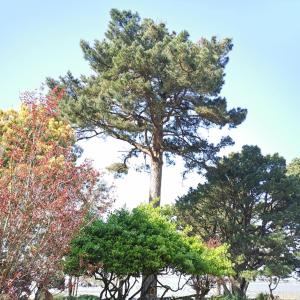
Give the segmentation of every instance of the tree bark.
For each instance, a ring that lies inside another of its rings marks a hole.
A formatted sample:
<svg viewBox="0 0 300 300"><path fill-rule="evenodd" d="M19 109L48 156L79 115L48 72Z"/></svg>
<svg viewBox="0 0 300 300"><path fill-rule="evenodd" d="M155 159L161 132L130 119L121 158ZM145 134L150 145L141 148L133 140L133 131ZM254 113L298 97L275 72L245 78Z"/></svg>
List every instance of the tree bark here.
<svg viewBox="0 0 300 300"><path fill-rule="evenodd" d="M125 282L124 280L120 279L118 283L118 289L117 300L123 300L124 296L123 298L123 286Z"/></svg>
<svg viewBox="0 0 300 300"><path fill-rule="evenodd" d="M140 299L143 300L156 300L157 298L157 276L156 274L152 274L150 275L146 275L148 276L143 275L142 282L141 292L141 296Z"/></svg>
<svg viewBox="0 0 300 300"><path fill-rule="evenodd" d="M150 181L149 198L149 202L155 200L155 203L152 204L156 207L160 206L161 189L162 175L162 167L163 165L162 154L158 154L157 156L151 159L151 168Z"/></svg>
<svg viewBox="0 0 300 300"><path fill-rule="evenodd" d="M72 296L73 294L73 289L72 276L69 276L68 283L68 296Z"/></svg>

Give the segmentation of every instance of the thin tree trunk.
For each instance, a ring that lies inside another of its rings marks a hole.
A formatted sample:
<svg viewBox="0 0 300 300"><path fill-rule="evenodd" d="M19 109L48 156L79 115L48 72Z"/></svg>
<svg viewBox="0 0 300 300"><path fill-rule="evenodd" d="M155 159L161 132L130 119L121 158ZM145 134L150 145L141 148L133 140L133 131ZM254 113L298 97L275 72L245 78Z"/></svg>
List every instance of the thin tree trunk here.
<svg viewBox="0 0 300 300"><path fill-rule="evenodd" d="M73 289L72 276L69 276L68 281L68 296L72 296L73 292Z"/></svg>
<svg viewBox="0 0 300 300"><path fill-rule="evenodd" d="M123 290L124 280L120 279L118 285L118 289L117 300L122 300L123 298Z"/></svg>
<svg viewBox="0 0 300 300"><path fill-rule="evenodd" d="M271 300L274 300L275 298L273 292L277 287L279 283L280 278L278 277L277 279L276 276L274 280L272 276L271 276L269 280L270 280L268 285L270 293L270 296ZM272 285L273 283L273 287Z"/></svg>
<svg viewBox="0 0 300 300"><path fill-rule="evenodd" d="M221 284L219 280L217 282L217 296L220 296L221 294Z"/></svg>

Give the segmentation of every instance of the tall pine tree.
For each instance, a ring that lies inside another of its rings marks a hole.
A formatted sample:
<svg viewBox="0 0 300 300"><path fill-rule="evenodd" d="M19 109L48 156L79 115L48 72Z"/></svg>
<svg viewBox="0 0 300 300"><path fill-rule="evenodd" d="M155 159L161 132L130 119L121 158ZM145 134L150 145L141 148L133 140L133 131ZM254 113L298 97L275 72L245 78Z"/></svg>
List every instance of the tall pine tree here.
<svg viewBox="0 0 300 300"><path fill-rule="evenodd" d="M191 41L187 32L183 31L178 34L168 31L164 23L156 23L150 19L141 19L137 13L113 9L108 29L102 41L96 40L92 47L87 41L81 41L81 46L85 57L94 72L93 76L75 79L70 72L58 81L47 79L50 87L61 84L66 87L67 96L62 106L63 111L78 129L80 139L100 135L110 136L126 142L131 146L122 163L114 165L120 170L126 171L128 159L141 153L145 154L150 160L151 170L150 199L160 198L163 160L164 153L167 161L173 160L175 156L182 156L188 169L205 165L214 158L220 148L233 143L229 137L225 137L217 144L210 143L204 136L202 129L208 129L216 126L220 128L225 126L234 127L245 119L246 110L240 108L227 110L227 100L219 95L224 82L224 69L228 61L228 53L233 47L230 39L218 40L214 37L210 40L202 39L196 43Z"/></svg>

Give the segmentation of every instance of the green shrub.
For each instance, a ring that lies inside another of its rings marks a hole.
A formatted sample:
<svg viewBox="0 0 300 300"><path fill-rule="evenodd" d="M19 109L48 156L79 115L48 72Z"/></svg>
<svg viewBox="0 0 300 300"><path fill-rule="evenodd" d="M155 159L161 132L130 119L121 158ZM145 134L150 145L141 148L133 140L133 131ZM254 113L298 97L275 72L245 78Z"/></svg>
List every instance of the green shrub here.
<svg viewBox="0 0 300 300"><path fill-rule="evenodd" d="M269 295L265 293L260 293L256 296L255 300L268 300L269 299Z"/></svg>

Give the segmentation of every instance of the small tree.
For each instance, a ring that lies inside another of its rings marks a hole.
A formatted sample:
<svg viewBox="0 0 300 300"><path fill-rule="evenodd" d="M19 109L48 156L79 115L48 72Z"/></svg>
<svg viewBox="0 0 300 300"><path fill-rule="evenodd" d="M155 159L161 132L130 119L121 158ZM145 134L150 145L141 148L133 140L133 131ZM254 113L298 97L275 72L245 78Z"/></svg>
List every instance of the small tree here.
<svg viewBox="0 0 300 300"><path fill-rule="evenodd" d="M258 273L260 274L262 279L266 280L268 283L269 292L271 300L272 300L276 299L273 293L274 291L277 287L281 279L287 278L291 276L291 275L294 270L294 265L289 262L283 263L285 262L280 261L278 262L274 261L273 263L270 263L264 266L262 270Z"/></svg>
<svg viewBox="0 0 300 300"><path fill-rule="evenodd" d="M69 242L82 224L84 218L90 206L93 194L96 190L98 173L94 171L88 161L76 166L76 157L73 149L74 135L70 125L66 121L58 119L58 101L62 96L54 93L46 98L37 97L28 93L24 98L20 111L0 112L0 215L0 295L9 294L12 299L18 299L22 296L29 295L34 282L38 286L47 285L48 281L61 267L61 259L69 246Z"/></svg>
<svg viewBox="0 0 300 300"><path fill-rule="evenodd" d="M231 264L227 257L225 246L220 246L213 249L207 247L196 237L189 237L183 232L178 231L175 223L170 221L162 215L160 209L144 205L136 208L131 212L123 209L109 216L106 222L99 220L84 228L78 237L73 240L71 250L66 260L66 273L76 275L87 274L92 275L101 280L104 287L101 292L100 298L123 299L132 298L141 292L141 286L133 294L132 289L141 275L150 276L154 274L160 275L171 271L178 274L193 275L207 274L220 275L231 274ZM158 287L162 288L164 294L173 288L158 280Z"/></svg>
<svg viewBox="0 0 300 300"><path fill-rule="evenodd" d="M189 283L189 284L196 292L195 298L196 300L200 300L204 299L213 287L219 287L220 281L220 276L215 276L210 274L206 274L202 275L196 274L198 275L191 276ZM205 243L206 247L214 249L215 248L221 246L220 242L216 239L210 239Z"/></svg>
<svg viewBox="0 0 300 300"><path fill-rule="evenodd" d="M193 232L200 235L204 240L216 237L230 245L229 251L233 262L236 275L231 277L232 293L241 296L245 295L250 278L257 276L260 268L276 264L296 266L297 260L296 254L299 225L298 221L300 196L299 191L299 179L297 185L294 177L288 176L284 159L276 154L263 156L257 146L244 146L240 153L234 153L220 160L215 167L210 168L206 174L207 182L199 186L177 201L177 205L179 217L182 221L193 226Z"/></svg>

